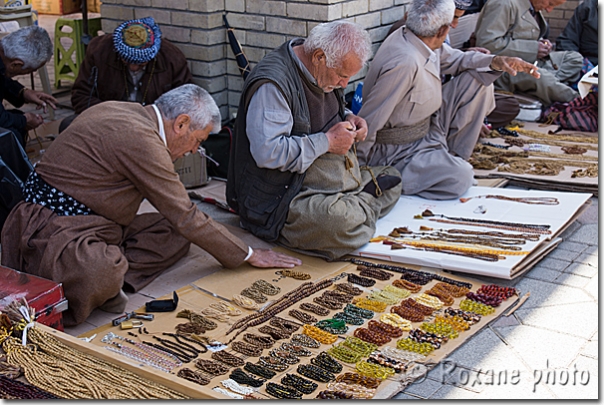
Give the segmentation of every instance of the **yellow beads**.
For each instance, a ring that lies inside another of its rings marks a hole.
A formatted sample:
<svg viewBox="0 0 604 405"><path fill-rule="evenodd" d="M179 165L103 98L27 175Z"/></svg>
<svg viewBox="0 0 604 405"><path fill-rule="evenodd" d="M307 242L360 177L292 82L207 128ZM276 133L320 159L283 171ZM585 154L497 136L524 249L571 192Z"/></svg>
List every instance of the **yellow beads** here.
<svg viewBox="0 0 604 405"><path fill-rule="evenodd" d="M444 303L437 298L424 293L414 298L415 301L426 306L428 306L437 310L442 308Z"/></svg>
<svg viewBox="0 0 604 405"><path fill-rule="evenodd" d="M426 355L430 353L434 350L434 346L429 343L420 343L415 341L408 338L404 338L406 339L401 339L397 341L397 347L398 349L410 351Z"/></svg>
<svg viewBox="0 0 604 405"><path fill-rule="evenodd" d="M322 330L319 328L308 324L303 325L303 333L308 336L316 340L321 343L326 344L332 344L337 340L337 336Z"/></svg>
<svg viewBox="0 0 604 405"><path fill-rule="evenodd" d="M455 330L460 331L464 331L469 329L470 324L464 320L459 316L448 316L444 317L440 316L436 316L434 322L437 324L447 324L454 328Z"/></svg>
<svg viewBox="0 0 604 405"><path fill-rule="evenodd" d="M341 343L327 350L330 355L340 361L348 363L355 363L359 361L363 356L363 354L356 351L346 346Z"/></svg>
<svg viewBox="0 0 604 405"><path fill-rule="evenodd" d="M495 312L495 308L478 302L467 299L465 299L460 302L460 309L467 311L474 312L480 315L487 315L491 314Z"/></svg>
<svg viewBox="0 0 604 405"><path fill-rule="evenodd" d="M453 328L450 324L442 323L421 323L423 324L419 327L423 330L427 332L436 334L444 336L453 339L458 337L459 335L458 331Z"/></svg>
<svg viewBox="0 0 604 405"><path fill-rule="evenodd" d="M386 303L366 298L361 298L359 299L354 301L353 304L358 307L376 312L384 312L387 306L388 306Z"/></svg>
<svg viewBox="0 0 604 405"><path fill-rule="evenodd" d="M368 356L368 355L379 347L375 344L366 342L356 337L350 336L341 344L348 347L364 356Z"/></svg>
<svg viewBox="0 0 604 405"><path fill-rule="evenodd" d="M411 329L411 322L394 313L387 313L380 315L380 321L387 324L398 328L404 331L407 331Z"/></svg>
<svg viewBox="0 0 604 405"><path fill-rule="evenodd" d="M359 374L380 379L383 380L395 374L394 369L365 361L361 361L356 364L356 369Z"/></svg>

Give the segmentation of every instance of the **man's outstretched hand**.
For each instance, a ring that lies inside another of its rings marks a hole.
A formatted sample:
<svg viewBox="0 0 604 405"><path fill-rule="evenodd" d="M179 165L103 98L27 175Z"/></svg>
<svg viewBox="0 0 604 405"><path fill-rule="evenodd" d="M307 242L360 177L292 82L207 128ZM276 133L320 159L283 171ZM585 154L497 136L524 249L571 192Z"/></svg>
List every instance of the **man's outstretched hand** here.
<svg viewBox="0 0 604 405"><path fill-rule="evenodd" d="M526 62L520 58L516 57L502 56L495 56L491 62L491 69L507 72L513 76L516 76L518 72L523 72L531 75L536 78L540 78L540 74L537 67L530 63Z"/></svg>
<svg viewBox="0 0 604 405"><path fill-rule="evenodd" d="M285 254L268 249L253 249L253 253L247 262L254 267L263 268L292 268L302 264L301 260Z"/></svg>

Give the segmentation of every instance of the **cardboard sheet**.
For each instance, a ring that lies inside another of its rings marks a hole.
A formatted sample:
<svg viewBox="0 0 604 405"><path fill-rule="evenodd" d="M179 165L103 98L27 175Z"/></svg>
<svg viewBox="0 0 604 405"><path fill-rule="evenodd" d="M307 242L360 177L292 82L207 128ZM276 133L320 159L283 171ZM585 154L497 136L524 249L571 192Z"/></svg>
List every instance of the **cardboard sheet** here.
<svg viewBox="0 0 604 405"><path fill-rule="evenodd" d="M566 146L584 146L584 143L565 141L561 138L566 135L577 137L583 137L589 139L589 149L582 155L573 155L567 154L562 150L562 146L549 145L549 152L557 156L540 156L536 153L530 155L531 158L550 160L554 162L567 161L576 161L576 166L565 164L564 168L558 175L550 176L500 171L501 163L497 168L490 170L474 169L476 178L505 178L510 180L510 184L532 188L546 190L586 192L598 195L598 177L573 177L573 171L584 169L589 165L598 164L598 134L592 133L565 131L561 131L552 136L552 140L560 142ZM534 131L547 135L549 131L556 131L558 126L542 126L538 123L526 122L523 129ZM507 146L502 138L485 138L481 141L499 145ZM540 144L540 140L520 134L518 138L528 143ZM506 151L515 152L521 152L522 148L513 145Z"/></svg>
<svg viewBox="0 0 604 405"><path fill-rule="evenodd" d="M555 197L560 201L559 205L535 205L503 200L480 198L475 198L463 204L458 200L432 201L413 196L402 196L397 204L389 214L377 222L376 237L389 235L394 228L407 226L411 231L418 232L421 225L436 229L468 229L480 231L499 230L485 227L473 227L435 222L426 218L419 220L413 218L428 208L435 214L441 214L450 217L459 217L519 223L550 225L551 234L540 236L539 242L527 241L522 250L531 253L527 255L505 256L505 260L490 262L475 258L420 250L410 248L394 250L388 245L372 242L365 245L352 254L360 256L433 267L466 273L475 274L499 278L510 279L520 274L522 269L526 269L528 263L535 263L535 259L542 256L553 247L547 247L565 227L574 219L576 214L590 198L591 194L581 193L566 193L549 191L498 189L479 187L472 187L463 197L479 196L493 194L514 197ZM487 210L483 215L475 213L479 206Z"/></svg>
<svg viewBox="0 0 604 405"><path fill-rule="evenodd" d="M164 332L173 332L176 325L188 320L176 317L179 310L188 309L198 312L216 300L228 299L258 279L264 279L281 288L281 293L271 297L265 305L302 284L303 281L286 278L275 280L274 270L266 270L256 269L249 266L243 266L228 274L224 272L211 274L177 290L179 297L179 304L176 311L167 313L155 313L155 321L143 322L149 334L134 331L139 335L135 340L153 341L152 336L160 336ZM195 385L174 375L161 372L103 348L107 345L101 342L101 338L109 332L128 337L119 327L108 324L86 333L87 337L97 332L98 337L89 343L67 339L70 343L81 346L85 351L102 355L104 359L122 365L127 365L127 368L155 381L160 382L195 398L207 398L230 399L225 395L212 390L213 387L221 387L220 382L228 378L228 374L212 378L211 383L205 386ZM450 340L414 366L404 373L396 374L382 382L373 398L391 398L407 385L419 378L480 330L503 314L518 301L519 296L525 292L520 292L497 307L495 313L484 317L467 331L461 332L458 338ZM299 255L305 263L297 270L311 274L314 282L322 279L341 276L336 283L345 282L347 273L358 273L354 264L342 262L328 263L320 259ZM224 335L232 323L241 317L233 317L229 323L218 323L218 327L203 334L224 343L236 334ZM472 283L475 292L483 283L464 276L447 274L435 269L422 268L422 270L437 273L453 279ZM312 298L322 293L318 292L286 309L277 316L301 323L287 314L289 309L298 308L302 302L312 302ZM368 288L357 286L367 293L384 287L401 276L394 272L394 277L387 281L377 281L375 286ZM270 380L277 383L287 373L295 373L297 364L278 374ZM311 400L320 391L326 388L326 383L319 383L319 387L311 394L303 396ZM268 399L272 398L265 391L266 384L258 389L257 396ZM331 345L322 344L320 348L311 349L313 356L328 349ZM343 363L344 368L342 372L354 372L355 364ZM258 358L247 358L227 348L228 351L253 363L257 362ZM349 325L350 331L345 335L351 337L355 328L366 326L366 322L360 326ZM419 294L430 288L437 281L432 281L423 287ZM259 325L244 331L258 334ZM462 298L457 298L452 306L457 309ZM397 339L393 339L387 346L396 347ZM210 359L211 351L198 357ZM327 319L338 310L330 310L330 316L316 318ZM301 364L309 363L309 358L302 357ZM286 340L276 341L273 347L277 347ZM346 336L341 336L334 344L342 342ZM194 365L190 363L182 366L195 369ZM419 327L421 322L414 322L413 328ZM250 312L243 309L243 317ZM433 316L424 319L429 323ZM267 355L268 350L264 350L262 355ZM171 294L160 298L171 298ZM241 333L236 340L242 340ZM380 318L378 312L374 319ZM405 332L403 338L409 335Z"/></svg>

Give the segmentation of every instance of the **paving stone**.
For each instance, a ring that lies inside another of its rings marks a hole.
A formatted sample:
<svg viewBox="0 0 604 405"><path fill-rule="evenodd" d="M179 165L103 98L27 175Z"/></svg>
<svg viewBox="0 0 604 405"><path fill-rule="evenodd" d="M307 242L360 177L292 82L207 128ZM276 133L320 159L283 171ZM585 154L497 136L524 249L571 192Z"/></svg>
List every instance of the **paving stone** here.
<svg viewBox="0 0 604 405"><path fill-rule="evenodd" d="M560 235L560 237L564 240L566 240L582 227L582 225L577 222L572 222Z"/></svg>
<svg viewBox="0 0 604 405"><path fill-rule="evenodd" d="M598 223L598 219L599 217L598 213L599 209L598 198L593 198L589 201L591 201L591 205L581 214L577 220L578 223L585 224Z"/></svg>
<svg viewBox="0 0 604 405"><path fill-rule="evenodd" d="M596 265L595 267L588 264L582 263L574 263L567 267L564 271L564 273L574 274L582 277L591 278L595 276L598 272L598 268Z"/></svg>
<svg viewBox="0 0 604 405"><path fill-rule="evenodd" d="M547 255L547 258L552 259L558 259L563 261L570 262L574 261L581 253L579 252L573 252L557 248Z"/></svg>
<svg viewBox="0 0 604 405"><path fill-rule="evenodd" d="M584 287L590 282L590 278L570 273L561 273L553 282L580 288Z"/></svg>
<svg viewBox="0 0 604 405"><path fill-rule="evenodd" d="M599 345L597 340L592 340L587 343L580 353L583 356L589 357L591 358L598 359L599 351Z"/></svg>
<svg viewBox="0 0 604 405"><path fill-rule="evenodd" d="M599 290L599 286L598 279L600 278L596 274L584 288L584 291L589 294L596 300L598 300Z"/></svg>
<svg viewBox="0 0 604 405"><path fill-rule="evenodd" d="M450 385L445 385L429 398L431 400L446 399L454 399L458 400L471 399L478 399L483 397L479 393L462 388Z"/></svg>
<svg viewBox="0 0 604 405"><path fill-rule="evenodd" d="M539 387L535 388L534 372L527 371L521 373L517 379L513 380L517 384L512 384L511 377L506 384L498 384L486 385L479 398L482 399L503 399L508 401L514 399L528 400L547 399L556 399L555 394L547 387Z"/></svg>
<svg viewBox="0 0 604 405"><path fill-rule="evenodd" d="M559 258L555 258L548 255L538 263L535 267L542 267L558 271L562 271L571 264L571 260L563 260Z"/></svg>
<svg viewBox="0 0 604 405"><path fill-rule="evenodd" d="M567 250L573 252L582 252L586 249L586 245L582 243L567 241L569 240L565 240L555 249L558 250Z"/></svg>
<svg viewBox="0 0 604 405"><path fill-rule="evenodd" d="M397 399L395 400L402 399L410 399L415 400L422 399L424 398L420 398L403 393L398 393L391 399Z"/></svg>
<svg viewBox="0 0 604 405"><path fill-rule="evenodd" d="M589 265L596 268L598 267L598 259L599 257L598 246L589 246L588 248L576 257L573 261L576 262Z"/></svg>
<svg viewBox="0 0 604 405"><path fill-rule="evenodd" d="M520 323L516 317L512 315L510 316L502 316L500 317L489 325L492 327L498 328L496 327L512 326L519 325Z"/></svg>
<svg viewBox="0 0 604 405"><path fill-rule="evenodd" d="M590 303L583 303L569 304L528 309L520 308L515 313L521 320L523 324L568 334L586 339L590 339L594 332L598 330L598 305L595 301Z"/></svg>
<svg viewBox="0 0 604 405"><path fill-rule="evenodd" d="M531 270L527 273L526 273L525 277L540 280L552 282L563 272L550 269L546 267L537 266Z"/></svg>
<svg viewBox="0 0 604 405"><path fill-rule="evenodd" d="M575 242L583 243L591 245L598 245L598 224L587 224L582 226L567 239Z"/></svg>
<svg viewBox="0 0 604 405"><path fill-rule="evenodd" d="M431 379L424 379L423 381L414 383L408 386L403 392L404 394L413 395L425 399L429 398L432 395L443 386L442 382Z"/></svg>
<svg viewBox="0 0 604 405"><path fill-rule="evenodd" d="M514 327L508 327L498 328L498 331L510 345L516 353L531 370L539 370L548 368L565 367L569 365L576 357L588 339L586 339L532 326L524 325ZM507 360L503 359L501 364L507 364Z"/></svg>
<svg viewBox="0 0 604 405"><path fill-rule="evenodd" d="M528 278L523 278L517 285L522 294L530 291L530 297L522 306L523 309L572 303L583 302L592 302L593 298L581 289Z"/></svg>
<svg viewBox="0 0 604 405"><path fill-rule="evenodd" d="M556 378L554 385L553 380L553 373L549 375L552 377L549 382L548 387L555 394L557 398L578 400L599 399L598 390L599 392L598 375L598 360L589 357L579 356L576 361L568 367L554 370ZM541 379L545 382L545 376ZM575 375L575 368L577 371Z"/></svg>

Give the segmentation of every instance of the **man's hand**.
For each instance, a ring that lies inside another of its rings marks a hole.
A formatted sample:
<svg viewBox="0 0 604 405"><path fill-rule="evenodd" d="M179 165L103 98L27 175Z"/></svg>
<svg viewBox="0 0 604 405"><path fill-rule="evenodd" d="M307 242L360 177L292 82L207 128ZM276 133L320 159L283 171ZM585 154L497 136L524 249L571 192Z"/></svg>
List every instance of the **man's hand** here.
<svg viewBox="0 0 604 405"><path fill-rule="evenodd" d="M302 264L301 260L285 254L268 249L253 249L253 255L246 261L252 266L260 268L292 268Z"/></svg>
<svg viewBox="0 0 604 405"><path fill-rule="evenodd" d="M360 142L366 139L368 129L366 121L364 119L353 114L348 114L345 120L351 122L356 129L355 142Z"/></svg>
<svg viewBox="0 0 604 405"><path fill-rule="evenodd" d="M338 123L331 127L329 131L326 133L329 143L329 147L328 152L340 155L345 155L355 141L357 134L357 130L354 124L349 121L344 121ZM365 136L367 130L365 128Z"/></svg>
<svg viewBox="0 0 604 405"><path fill-rule="evenodd" d="M25 113L24 116L25 116L27 121L26 124L26 129L29 130L34 129L41 125L44 121L42 116L38 114L30 113Z"/></svg>
<svg viewBox="0 0 604 405"><path fill-rule="evenodd" d="M47 105L56 110L58 102L52 95L47 94L43 92L31 90L29 89L25 89L23 95L25 102L29 103L33 103L37 105L37 109L42 108L45 114L47 111Z"/></svg>
<svg viewBox="0 0 604 405"><path fill-rule="evenodd" d="M487 138L490 136L491 130L487 125L483 124L481 127L479 135L480 138Z"/></svg>
<svg viewBox="0 0 604 405"><path fill-rule="evenodd" d="M549 40L545 39L541 39L540 41L539 39L539 44L537 56L538 59L542 59L548 56L552 50L553 46L551 42Z"/></svg>
<svg viewBox="0 0 604 405"><path fill-rule="evenodd" d="M517 76L517 72L523 72L531 75L536 78L540 78L540 74L538 71L538 67L530 63L526 62L520 58L516 57L500 56L495 56L492 61L490 66L494 70L498 70L506 72L513 76Z"/></svg>

